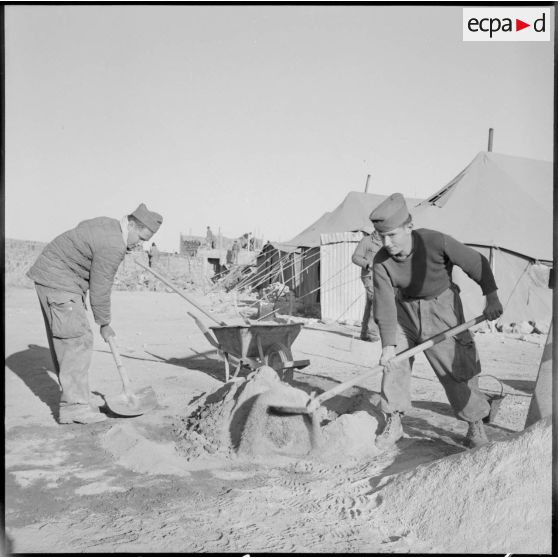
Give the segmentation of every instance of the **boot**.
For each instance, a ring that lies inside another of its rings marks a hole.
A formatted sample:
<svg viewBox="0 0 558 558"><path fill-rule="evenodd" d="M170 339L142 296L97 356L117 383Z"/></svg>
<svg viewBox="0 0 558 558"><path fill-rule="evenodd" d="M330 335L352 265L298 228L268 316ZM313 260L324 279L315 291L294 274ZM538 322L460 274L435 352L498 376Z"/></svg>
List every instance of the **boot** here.
<svg viewBox="0 0 558 558"><path fill-rule="evenodd" d="M403 431L400 417L402 413L394 412L395 413L387 414L386 425L381 434L376 437L375 445L378 449L385 450L394 446L397 441L402 437Z"/></svg>
<svg viewBox="0 0 558 558"><path fill-rule="evenodd" d="M60 407L59 414L59 424L66 424L76 423L83 424L90 424L100 422L106 420L107 416L101 413L97 410L92 409L89 405L81 404L77 404L75 405L68 405Z"/></svg>
<svg viewBox="0 0 558 558"><path fill-rule="evenodd" d="M469 426L465 440L465 446L472 448L480 447L485 445L489 442L484 426L482 419L477 421L471 422L470 421Z"/></svg>

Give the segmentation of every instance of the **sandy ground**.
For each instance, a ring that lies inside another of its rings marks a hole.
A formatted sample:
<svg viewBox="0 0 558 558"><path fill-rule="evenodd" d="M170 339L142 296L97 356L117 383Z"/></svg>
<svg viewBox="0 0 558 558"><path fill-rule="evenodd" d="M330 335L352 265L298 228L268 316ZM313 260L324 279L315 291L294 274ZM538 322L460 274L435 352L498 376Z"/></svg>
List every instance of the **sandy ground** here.
<svg viewBox="0 0 558 558"><path fill-rule="evenodd" d="M189 461L181 450L180 427L196 398L220 388L224 381L224 364L186 313L190 306L175 294L147 292L113 292L113 324L124 361L136 390L151 385L157 394L158 408L136 418L112 418L96 425L57 425L59 389L52 367L36 294L33 290L11 289L6 292L5 515L8 553L221 553L352 553L503 552L550 553L550 427L538 424L533 432L522 433L546 336L516 337L494 333L475 335L483 365L482 387L495 391L499 384L487 374L500 378L507 394L489 434L492 444L469 452L462 445L467 425L454 418L440 385L422 355L415 360L412 411L404 420L405 436L394 449L381 454L373 450L374 431L362 431L363 452L264 459L226 458L216 453ZM295 359L310 359L312 365L294 374L293 386L306 391L321 391L364 371L379 358L380 346L355 339L356 328L308 323L292 346ZM328 410L346 414L357 406L382 424L375 407L382 378L377 374L327 403ZM98 405L103 403L102 395L120 392L119 380L110 352L95 329L96 339L90 383ZM224 301L198 296L198 300L226 320L233 319Z"/></svg>

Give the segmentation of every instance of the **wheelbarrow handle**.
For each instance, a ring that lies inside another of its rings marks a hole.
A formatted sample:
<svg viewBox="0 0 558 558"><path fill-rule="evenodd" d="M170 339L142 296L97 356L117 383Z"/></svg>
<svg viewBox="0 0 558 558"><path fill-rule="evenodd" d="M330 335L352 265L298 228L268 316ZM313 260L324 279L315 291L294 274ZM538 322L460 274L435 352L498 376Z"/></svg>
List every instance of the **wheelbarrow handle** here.
<svg viewBox="0 0 558 558"><path fill-rule="evenodd" d="M193 319L198 327L209 342L213 346L219 350L222 350L218 342L210 331L206 324L197 316L191 312L187 312L189 316Z"/></svg>
<svg viewBox="0 0 558 558"><path fill-rule="evenodd" d="M148 271L167 286L187 301L198 310L204 314L212 320L218 324L222 326L226 326L226 323L218 320L204 309L187 296L167 279L147 265L137 259L134 259L135 263L136 263L141 267Z"/></svg>
<svg viewBox="0 0 558 558"><path fill-rule="evenodd" d="M399 353L390 360L389 362L394 364L408 359L430 348L440 342L456 335L487 319L481 315L466 322L436 335L420 344ZM381 364L376 366L364 373L340 384L331 389L324 392L316 398L310 400L308 404L308 412L314 411L325 401L353 386L357 383L380 371L384 368Z"/></svg>

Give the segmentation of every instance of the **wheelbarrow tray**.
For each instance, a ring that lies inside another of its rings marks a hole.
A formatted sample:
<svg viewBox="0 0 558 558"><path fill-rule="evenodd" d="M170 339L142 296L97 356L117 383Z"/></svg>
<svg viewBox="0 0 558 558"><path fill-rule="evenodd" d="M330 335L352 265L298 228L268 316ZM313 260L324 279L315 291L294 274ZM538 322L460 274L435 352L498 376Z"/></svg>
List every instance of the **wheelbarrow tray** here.
<svg viewBox="0 0 558 558"><path fill-rule="evenodd" d="M261 358L260 349L258 346L258 340L261 345L261 349L265 355L267 349L276 343L280 343L289 348L297 337L302 329L303 323L279 324L268 324L246 325L224 326L214 326L210 327L218 341L221 350L238 358Z"/></svg>

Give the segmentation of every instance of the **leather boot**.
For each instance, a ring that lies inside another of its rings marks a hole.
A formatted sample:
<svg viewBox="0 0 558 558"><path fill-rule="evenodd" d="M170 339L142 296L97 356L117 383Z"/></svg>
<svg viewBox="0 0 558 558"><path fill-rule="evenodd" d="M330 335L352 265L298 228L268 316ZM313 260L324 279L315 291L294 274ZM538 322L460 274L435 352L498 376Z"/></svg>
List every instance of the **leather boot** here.
<svg viewBox="0 0 558 558"><path fill-rule="evenodd" d="M401 418L402 413L396 412L389 414L387 414L385 427L381 434L377 436L375 444L378 449L384 450L393 447L398 440L402 437L403 433Z"/></svg>
<svg viewBox="0 0 558 558"><path fill-rule="evenodd" d="M102 413L85 404L78 404L74 405L67 405L60 407L59 414L59 424L70 424L72 423L87 424L95 423L107 420L108 417Z"/></svg>
<svg viewBox="0 0 558 558"><path fill-rule="evenodd" d="M471 422L470 421L469 426L465 440L465 446L472 448L480 447L485 445L489 442L484 426L482 419L477 421Z"/></svg>

